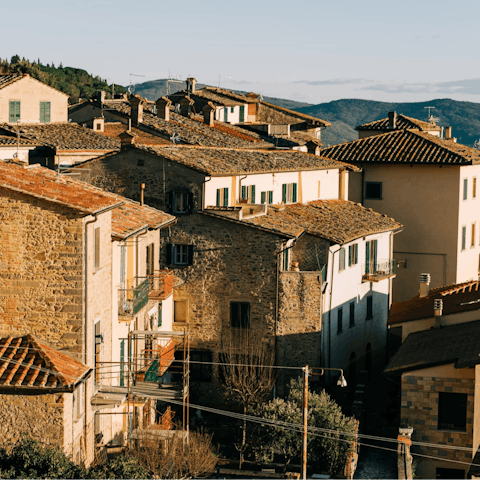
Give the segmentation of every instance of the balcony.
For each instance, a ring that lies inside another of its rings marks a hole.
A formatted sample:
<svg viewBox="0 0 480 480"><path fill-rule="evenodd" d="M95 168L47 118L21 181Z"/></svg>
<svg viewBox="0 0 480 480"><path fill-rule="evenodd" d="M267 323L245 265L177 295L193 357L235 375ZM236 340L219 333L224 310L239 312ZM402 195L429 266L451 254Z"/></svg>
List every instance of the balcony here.
<svg viewBox="0 0 480 480"><path fill-rule="evenodd" d="M133 283L138 285L132 288L118 288L118 313L119 317L126 317L127 320L131 320L136 314L142 310L148 302L149 298L150 286L149 279L145 278L135 277Z"/></svg>
<svg viewBox="0 0 480 480"><path fill-rule="evenodd" d="M147 277L149 282L149 300L163 300L167 298L173 291L174 282L173 271L171 270L156 270L153 275L150 275Z"/></svg>
<svg viewBox="0 0 480 480"><path fill-rule="evenodd" d="M370 262L363 265L362 282L378 282L387 278L395 277L395 260L385 260L380 262Z"/></svg>

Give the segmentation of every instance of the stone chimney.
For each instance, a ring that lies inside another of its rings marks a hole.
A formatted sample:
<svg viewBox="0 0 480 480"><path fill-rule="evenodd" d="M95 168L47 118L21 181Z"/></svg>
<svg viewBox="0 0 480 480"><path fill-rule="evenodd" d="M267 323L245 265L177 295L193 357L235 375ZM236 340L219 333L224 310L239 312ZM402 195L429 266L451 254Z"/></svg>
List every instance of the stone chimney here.
<svg viewBox="0 0 480 480"><path fill-rule="evenodd" d="M206 104L205 104L202 110L204 118L204 123L212 127L214 124L215 114L216 108L215 110L215 105L211 102L210 101Z"/></svg>
<svg viewBox="0 0 480 480"><path fill-rule="evenodd" d="M119 136L121 143L121 150L123 150L130 147L134 145L134 141L135 135L129 131L122 132Z"/></svg>
<svg viewBox="0 0 480 480"><path fill-rule="evenodd" d="M434 328L439 328L441 325L441 319L443 311L443 300L441 299L435 299L434 302Z"/></svg>
<svg viewBox="0 0 480 480"><path fill-rule="evenodd" d="M172 103L169 99L165 97L161 97L156 101L157 115L158 117L168 121L170 120L170 107Z"/></svg>
<svg viewBox="0 0 480 480"><path fill-rule="evenodd" d="M180 107L180 111L181 115L186 116L190 116L194 102L189 96L185 96L179 100Z"/></svg>
<svg viewBox="0 0 480 480"><path fill-rule="evenodd" d="M313 140L310 140L306 142L307 152L311 154L318 155L320 155L320 146L318 140L317 141Z"/></svg>
<svg viewBox="0 0 480 480"><path fill-rule="evenodd" d="M96 94L96 98L97 104L101 106L101 105L105 103L106 93L106 92L102 90L103 91L97 91Z"/></svg>
<svg viewBox="0 0 480 480"><path fill-rule="evenodd" d="M388 128L391 129L396 129L396 123L397 115L395 111L393 111L388 113Z"/></svg>
<svg viewBox="0 0 480 480"><path fill-rule="evenodd" d="M97 132L104 132L104 117L93 118L93 124L92 126L94 131Z"/></svg>
<svg viewBox="0 0 480 480"><path fill-rule="evenodd" d="M430 274L426 273L422 273L420 276L420 285L419 298L423 298L429 295L429 286L431 279L431 278Z"/></svg>
<svg viewBox="0 0 480 480"><path fill-rule="evenodd" d="M191 94L195 94L196 90L196 79L192 77L190 77L186 79L186 90L189 95Z"/></svg>
<svg viewBox="0 0 480 480"><path fill-rule="evenodd" d="M137 126L143 122L143 106L146 100L137 95L132 95L130 98L131 115L132 125Z"/></svg>
<svg viewBox="0 0 480 480"><path fill-rule="evenodd" d="M452 128L450 125L449 127L445 127L445 139L451 139L452 137Z"/></svg>

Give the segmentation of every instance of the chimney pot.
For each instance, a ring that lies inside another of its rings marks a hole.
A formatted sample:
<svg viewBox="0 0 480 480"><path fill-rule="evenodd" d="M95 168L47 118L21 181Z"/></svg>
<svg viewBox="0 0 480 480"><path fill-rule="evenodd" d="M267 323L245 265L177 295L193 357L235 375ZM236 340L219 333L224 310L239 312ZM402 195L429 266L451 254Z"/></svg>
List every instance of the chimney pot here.
<svg viewBox="0 0 480 480"><path fill-rule="evenodd" d="M397 115L395 111L393 111L388 113L389 129L395 129L396 127L396 119Z"/></svg>
<svg viewBox="0 0 480 480"><path fill-rule="evenodd" d="M419 297L422 298L428 296L429 292L429 286L431 279L430 274L428 273L422 273L420 276L420 288Z"/></svg>
<svg viewBox="0 0 480 480"><path fill-rule="evenodd" d="M192 77L190 77L186 79L186 89L189 95L190 94L194 94L196 91L196 79Z"/></svg>
<svg viewBox="0 0 480 480"><path fill-rule="evenodd" d="M140 188L141 186L140 197L140 203L143 207L144 203L144 195L145 187L145 183L141 183Z"/></svg>
<svg viewBox="0 0 480 480"><path fill-rule="evenodd" d="M452 128L450 125L449 127L445 127L445 139L451 139L452 137Z"/></svg>
<svg viewBox="0 0 480 480"><path fill-rule="evenodd" d="M131 109L131 113L132 125L135 126L143 122L143 107L145 100L141 97L137 95L132 95L129 100Z"/></svg>
<svg viewBox="0 0 480 480"><path fill-rule="evenodd" d="M157 112L157 116L167 121L171 120L170 119L169 117L170 113L170 107L172 103L172 101L165 97L160 97L156 102Z"/></svg>
<svg viewBox="0 0 480 480"><path fill-rule="evenodd" d="M441 326L440 323L443 311L443 300L441 299L435 299L434 302L434 328L438 328Z"/></svg>

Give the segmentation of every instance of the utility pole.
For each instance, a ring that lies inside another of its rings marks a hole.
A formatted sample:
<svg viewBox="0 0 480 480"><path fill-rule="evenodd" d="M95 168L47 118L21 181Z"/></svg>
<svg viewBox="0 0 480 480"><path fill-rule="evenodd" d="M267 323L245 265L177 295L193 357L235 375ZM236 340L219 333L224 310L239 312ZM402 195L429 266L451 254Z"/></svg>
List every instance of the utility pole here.
<svg viewBox="0 0 480 480"><path fill-rule="evenodd" d="M307 364L303 369L304 373L304 385L303 408L303 437L302 460L302 476L303 480L306 480L307 470L307 439L308 417L308 382L309 368Z"/></svg>

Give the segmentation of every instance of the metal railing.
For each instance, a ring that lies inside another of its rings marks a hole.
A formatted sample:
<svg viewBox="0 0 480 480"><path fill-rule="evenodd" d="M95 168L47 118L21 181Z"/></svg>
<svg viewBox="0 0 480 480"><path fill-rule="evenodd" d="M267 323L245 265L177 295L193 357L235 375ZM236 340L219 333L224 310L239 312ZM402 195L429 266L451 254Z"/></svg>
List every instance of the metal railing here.
<svg viewBox="0 0 480 480"><path fill-rule="evenodd" d="M148 278L143 279L136 277L133 282L138 284L137 286L132 288L118 288L118 312L119 316L124 316L133 317L147 304L149 299L150 285Z"/></svg>
<svg viewBox="0 0 480 480"><path fill-rule="evenodd" d="M148 276L147 277L149 284L149 299L161 300L166 299L173 291L174 281L173 270L155 270L153 274Z"/></svg>
<svg viewBox="0 0 480 480"><path fill-rule="evenodd" d="M362 281L379 281L392 276L395 275L395 260L384 260L380 262L371 261L363 265Z"/></svg>

